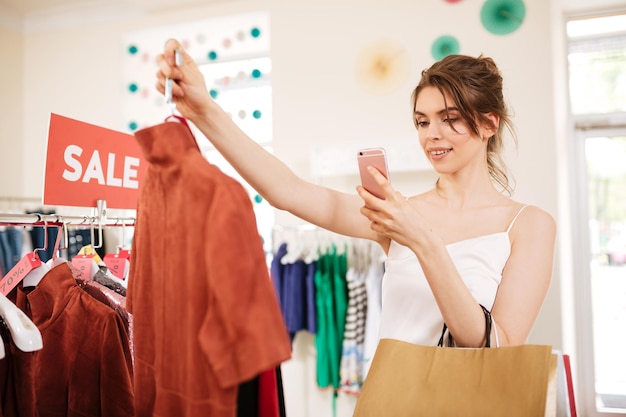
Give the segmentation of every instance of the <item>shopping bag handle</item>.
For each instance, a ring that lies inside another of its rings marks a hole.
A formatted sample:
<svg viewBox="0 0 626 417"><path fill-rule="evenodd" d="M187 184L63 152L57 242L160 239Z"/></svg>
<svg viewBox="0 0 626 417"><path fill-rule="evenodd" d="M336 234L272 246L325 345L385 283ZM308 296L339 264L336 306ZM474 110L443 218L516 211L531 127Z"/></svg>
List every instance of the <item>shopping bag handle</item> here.
<svg viewBox="0 0 626 417"><path fill-rule="evenodd" d="M479 304L483 311L485 318L485 347L490 348L491 346L491 339L492 319L490 311L485 308L482 304ZM443 347L443 343L446 331L448 330L447 326L444 321L441 337L438 342L437 346ZM454 340L452 334L448 331L448 347L449 347L454 345Z"/></svg>

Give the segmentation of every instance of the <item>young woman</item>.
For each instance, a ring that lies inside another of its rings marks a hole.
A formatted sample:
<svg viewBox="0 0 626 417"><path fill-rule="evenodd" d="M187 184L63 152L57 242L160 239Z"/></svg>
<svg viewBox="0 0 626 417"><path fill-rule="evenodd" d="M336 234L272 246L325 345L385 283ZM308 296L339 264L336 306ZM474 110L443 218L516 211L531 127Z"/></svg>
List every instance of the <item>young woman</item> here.
<svg viewBox="0 0 626 417"><path fill-rule="evenodd" d="M287 166L248 137L211 98L199 69L177 41L169 40L159 60L157 89L163 94L166 76L173 79L173 98L181 115L195 124L246 181L276 208L288 211L306 221L339 234L377 241L388 255L383 283L380 337L397 339L417 344L436 345L445 321L457 346L478 347L485 344L485 317L480 305L491 311L500 346L524 344L543 302L551 280L556 229L554 218L542 209L512 200L505 167L500 158L503 129L511 126L502 92L502 77L493 60L485 57L449 56L424 71L420 82L413 92L414 117L421 147L439 176L434 188L422 194L406 197L395 191L380 172L370 167L369 172L384 189L385 199L379 199L358 185L356 194L344 193L305 181L294 174ZM175 66L175 50L182 51L183 64Z"/></svg>

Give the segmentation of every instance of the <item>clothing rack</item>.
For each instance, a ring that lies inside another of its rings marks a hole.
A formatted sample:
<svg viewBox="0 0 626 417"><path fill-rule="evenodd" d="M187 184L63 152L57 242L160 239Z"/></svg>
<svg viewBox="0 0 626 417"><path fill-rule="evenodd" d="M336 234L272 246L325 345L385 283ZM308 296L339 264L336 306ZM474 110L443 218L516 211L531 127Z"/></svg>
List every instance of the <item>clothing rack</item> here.
<svg viewBox="0 0 626 417"><path fill-rule="evenodd" d="M328 230L309 223L303 223L305 224L289 225L281 225L277 224L272 227L272 249L274 253L277 250L279 245L284 242L289 242L293 244L301 240L309 242L317 241L318 242L330 243L332 241L342 241L349 238L335 233Z"/></svg>
<svg viewBox="0 0 626 417"><path fill-rule="evenodd" d="M27 214L17 213L0 213L0 225L23 226L55 226L59 227L76 226L84 226L97 227L101 229L105 227L128 226L134 226L135 222L135 217L108 217L107 214L106 200L97 200L95 209L95 214L91 216L66 215L41 213L31 213ZM0 197L0 200L23 201L32 201L32 198L22 198Z"/></svg>
<svg viewBox="0 0 626 417"><path fill-rule="evenodd" d="M308 223L295 225L275 225L272 230L272 255L277 253L280 244L287 243L288 247L288 253L285 262L289 263L307 253L316 253L320 247L323 252L334 246L339 254L347 251L349 265L360 270L366 267L372 262L384 261L385 255L379 245L366 239L348 237Z"/></svg>
<svg viewBox="0 0 626 417"><path fill-rule="evenodd" d="M113 227L134 226L135 222L135 217L110 217L103 221L99 216L67 216L56 214L41 214L37 213L33 214L0 213L0 224L7 226L55 226L59 227L68 226L84 226Z"/></svg>

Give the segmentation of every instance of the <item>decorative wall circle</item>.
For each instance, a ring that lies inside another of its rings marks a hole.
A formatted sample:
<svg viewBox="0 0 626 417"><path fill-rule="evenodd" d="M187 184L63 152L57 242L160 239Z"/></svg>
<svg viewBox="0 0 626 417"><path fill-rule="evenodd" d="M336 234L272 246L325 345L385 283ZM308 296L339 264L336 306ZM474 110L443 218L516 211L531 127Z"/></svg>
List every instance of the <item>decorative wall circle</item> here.
<svg viewBox="0 0 626 417"><path fill-rule="evenodd" d="M357 56L355 66L355 77L357 82L362 89L369 93L376 94L388 94L399 88L407 78L410 70L409 59L409 54L403 45L397 41L389 40L378 40L367 45Z"/></svg>
<svg viewBox="0 0 626 417"><path fill-rule="evenodd" d="M450 35L442 35L435 40L432 45L431 50L431 54L434 59L438 61L449 55L459 53L460 47L458 40L454 37Z"/></svg>
<svg viewBox="0 0 626 417"><path fill-rule="evenodd" d="M520 27L524 20L526 12L525 3L521 0L486 0L481 9L481 22L485 29L491 33L497 35L505 35L513 32Z"/></svg>

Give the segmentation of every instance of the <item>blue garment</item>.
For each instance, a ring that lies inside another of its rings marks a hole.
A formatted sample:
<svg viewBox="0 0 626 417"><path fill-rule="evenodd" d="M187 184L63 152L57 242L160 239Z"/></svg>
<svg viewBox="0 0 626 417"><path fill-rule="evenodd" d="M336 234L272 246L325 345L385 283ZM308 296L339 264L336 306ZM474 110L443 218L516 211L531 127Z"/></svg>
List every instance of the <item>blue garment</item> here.
<svg viewBox="0 0 626 417"><path fill-rule="evenodd" d="M36 226L31 229L30 233L33 247L33 249L42 249L37 251L37 254L43 263L52 258L58 232L58 227L47 227L47 232L43 226ZM47 244L45 241L46 235L47 234Z"/></svg>
<svg viewBox="0 0 626 417"><path fill-rule="evenodd" d="M0 230L0 269L2 269L2 275L6 275L11 269L9 266L9 258L11 254L9 247L9 240L5 230Z"/></svg>
<svg viewBox="0 0 626 417"><path fill-rule="evenodd" d="M290 333L295 333L301 330L307 330L315 334L315 318L314 275L315 267L314 263L307 263L303 260L298 260L291 264L285 265L285 277L283 291L285 302L284 311L287 327Z"/></svg>
<svg viewBox="0 0 626 417"><path fill-rule="evenodd" d="M297 260L293 263L285 265L284 270L284 276L282 292L284 303L282 306L284 318L290 335L295 336L295 333L302 328L303 307L305 305L303 285L304 269L304 262L301 260Z"/></svg>
<svg viewBox="0 0 626 417"><path fill-rule="evenodd" d="M5 229L0 231L0 266L2 269L2 274L5 275L18 263L21 257L22 245L22 236L20 230L14 227L8 227Z"/></svg>
<svg viewBox="0 0 626 417"><path fill-rule="evenodd" d="M8 235L8 241L10 249L11 257L11 261L9 269L14 267L20 260L22 256L23 237L20 229L13 227L7 227L6 231Z"/></svg>
<svg viewBox="0 0 626 417"><path fill-rule="evenodd" d="M11 257L9 244L8 241L8 236L5 230L0 230L0 268L3 276L7 274L10 271L11 267L9 266Z"/></svg>
<svg viewBox="0 0 626 417"><path fill-rule="evenodd" d="M315 262L308 263L301 259L297 260L292 263L284 264L281 261L288 251L286 243L282 243L274 255L270 266L272 278L285 322L292 340L298 331L305 330L315 334L316 327L315 282L314 284Z"/></svg>
<svg viewBox="0 0 626 417"><path fill-rule="evenodd" d="M311 333L315 334L317 329L316 322L316 309L315 298L316 298L314 277L315 277L316 266L316 262L312 262L307 265L305 281L306 287L306 307L305 328Z"/></svg>
<svg viewBox="0 0 626 417"><path fill-rule="evenodd" d="M284 265L282 265L281 260L287 253L287 243L282 243L274 255L270 267L271 275L274 286L279 303L284 315L284 311L283 306L284 306L283 293L282 289L284 280Z"/></svg>

